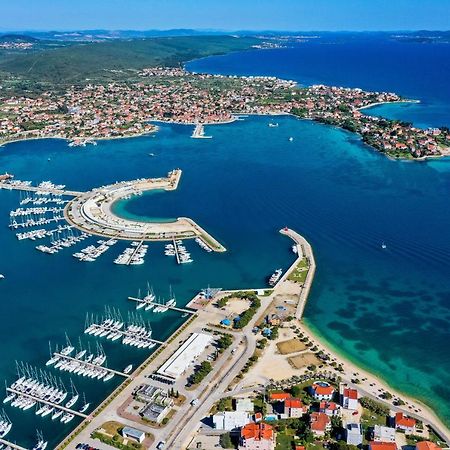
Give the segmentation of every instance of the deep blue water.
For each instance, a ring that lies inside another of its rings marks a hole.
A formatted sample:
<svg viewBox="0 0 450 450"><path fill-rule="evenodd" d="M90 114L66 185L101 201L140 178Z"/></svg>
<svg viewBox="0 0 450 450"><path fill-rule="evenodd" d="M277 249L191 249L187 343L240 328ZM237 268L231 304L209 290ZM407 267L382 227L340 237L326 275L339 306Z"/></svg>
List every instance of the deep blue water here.
<svg viewBox="0 0 450 450"><path fill-rule="evenodd" d="M287 267L293 259L289 240L277 233L286 224L303 234L313 244L318 264L317 276L306 310L306 321L344 354L387 379L398 389L426 400L450 424L450 356L448 352L450 312L450 209L447 204L450 192L450 159L418 163L391 161L362 144L353 134L289 117L278 118L279 128L268 128L269 119L251 117L241 122L207 128L212 140L190 140L191 127L164 125L155 136L101 142L95 147L72 149L62 140L46 140L15 143L0 150L0 172L7 171L36 182L49 179L75 189L87 189L117 180L159 176L174 168L184 169L179 190L142 196L116 206L123 215L173 218L184 214L196 220L228 248L225 254L206 254L192 242L186 242L196 262L182 268L163 255L163 244L151 243L146 264L138 267L115 266L112 261L126 244L120 243L93 263L81 264L70 255L89 243L85 242L51 257L34 250L35 242L18 241L7 227L9 211L18 207L19 193L0 191L0 244L1 254L0 271L7 279L0 281L0 315L4 318L0 332L0 378L13 380L15 359L41 365L48 356L48 341L62 342L66 330L74 343L82 333L86 311L100 314L105 304L119 307L124 315L134 309L125 298L150 282L158 295L165 296L172 285L180 304L186 303L199 289L207 285L229 288L260 287L275 267ZM40 429L56 444L71 427L65 428L35 416L33 411L21 412L5 407L15 425L9 437L28 447L33 443L36 428ZM149 353L105 342L110 367L121 368L132 361L144 358ZM156 338L165 338L182 320L178 314L143 314L151 321ZM118 383L91 382L72 376L74 383L95 403ZM259 55L253 66L254 73L272 51L248 53L240 60L244 66L250 55ZM211 59L209 72L225 59L230 57ZM349 80L349 84L362 86L364 81ZM384 252L379 246L384 240L388 247ZM300 72L290 78L302 79Z"/></svg>

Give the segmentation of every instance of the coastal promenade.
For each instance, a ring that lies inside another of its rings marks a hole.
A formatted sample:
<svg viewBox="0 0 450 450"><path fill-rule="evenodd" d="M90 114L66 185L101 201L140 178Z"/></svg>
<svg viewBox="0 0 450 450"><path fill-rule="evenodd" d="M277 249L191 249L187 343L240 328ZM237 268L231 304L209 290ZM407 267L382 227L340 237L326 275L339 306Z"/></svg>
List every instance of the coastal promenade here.
<svg viewBox="0 0 450 450"><path fill-rule="evenodd" d="M105 237L124 240L147 241L171 241L175 239L189 239L198 238L213 251L220 252L226 251L225 247L221 244L211 235L190 218L182 217L172 221L155 221L147 222L122 218L113 213L113 206L117 201L141 195L145 192L152 191L172 191L177 189L182 172L179 168L170 172L167 177L143 179L122 182L100 187L78 195L67 204L64 211L65 218L69 224L82 231L87 233Z"/></svg>

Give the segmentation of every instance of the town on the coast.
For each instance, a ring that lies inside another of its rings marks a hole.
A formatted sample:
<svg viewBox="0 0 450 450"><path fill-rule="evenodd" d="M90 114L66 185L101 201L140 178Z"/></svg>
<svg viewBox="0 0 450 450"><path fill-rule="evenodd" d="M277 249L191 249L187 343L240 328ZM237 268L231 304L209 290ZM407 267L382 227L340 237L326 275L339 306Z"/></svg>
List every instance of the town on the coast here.
<svg viewBox="0 0 450 450"><path fill-rule="evenodd" d="M223 261L229 250L212 229L204 228L191 217L144 219L118 212L126 200L156 193L173 197L187 171L172 164L156 177L116 179L106 170L101 182L82 191L49 180L35 181L40 172L30 174L31 182L0 167L0 195L8 196L8 214L3 225L13 239L31 245L33 254L59 265L64 257L87 271L109 255L111 273L98 275L95 288L103 289L108 277L123 273L127 291L105 305L97 305L104 297L93 292L94 308L83 313L69 333L59 323L45 349L47 357L14 362L0 399L0 450L29 450L14 439L26 426L38 424L33 450L195 450L438 450L450 447L450 429L426 403L395 390L389 380L370 373L340 354L339 343L327 344L303 318L317 270L314 250L301 231L280 223L273 232L285 247L286 264L276 264L260 277L260 286L188 286L193 290L187 298L178 298L170 284L193 283L198 262L196 255ZM269 134L284 126L279 116L286 115L355 133L363 143L390 158L416 160L450 156L450 129L446 127L422 129L410 123L369 115L369 108L381 104L416 102L397 93L322 85L300 86L297 82L270 76L228 76L188 72L182 64L200 54L188 52L163 65L93 70L93 77L58 85L36 78L16 77L13 69L4 72L0 61L0 93L0 151L7 153L8 144L31 139L66 139L70 154L87 146L95 152L98 140L126 138L158 133L158 123L188 125L200 147L204 139L215 139L209 125L226 124L253 115L268 116L263 125ZM147 259L159 251L178 271L163 293ZM0 52L34 52L39 44L31 40L2 40ZM259 41L244 49L284 49L284 39ZM14 278L5 271L0 277L1 284ZM226 53L219 48L205 55Z"/></svg>
<svg viewBox="0 0 450 450"><path fill-rule="evenodd" d="M181 68L146 68L137 73L138 80L134 82L99 84L89 84L69 87L64 94L49 92L31 96L2 96L0 106L0 143L33 138L68 138L72 145L85 145L96 140L142 135L156 130L156 126L149 121L158 121L198 125L227 123L240 115L255 114L267 115L288 114L340 127L360 135L364 142L386 155L397 158L421 158L442 156L450 154L450 129L444 128L420 129L408 123L371 116L364 114L364 108L375 104L408 101L394 93L372 92L356 89L318 85L307 87L298 87L295 82L271 77L244 77L197 74L190 73Z"/></svg>

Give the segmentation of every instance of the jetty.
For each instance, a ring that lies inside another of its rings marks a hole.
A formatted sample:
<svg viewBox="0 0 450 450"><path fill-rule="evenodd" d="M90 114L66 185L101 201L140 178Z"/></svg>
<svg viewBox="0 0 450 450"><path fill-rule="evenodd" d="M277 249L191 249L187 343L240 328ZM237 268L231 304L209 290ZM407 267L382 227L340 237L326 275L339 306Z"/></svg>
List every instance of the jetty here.
<svg viewBox="0 0 450 450"><path fill-rule="evenodd" d="M296 268L298 263L304 258L306 258L309 266L307 275L300 292L299 299L296 310L295 317L300 320L302 317L315 274L316 266L315 260L312 248L308 241L302 236L293 230L286 227L280 230L280 233L289 237L294 241L297 249L297 258L294 263L278 282L277 285L286 280L294 269Z"/></svg>
<svg viewBox="0 0 450 450"><path fill-rule="evenodd" d="M0 443L5 445L8 447L10 447L15 450L29 450L25 448L20 446L15 443L13 443L2 438L0 438Z"/></svg>
<svg viewBox="0 0 450 450"><path fill-rule="evenodd" d="M184 308L173 306L168 306L162 305L159 303L153 301L149 302L146 302L139 298L134 297L130 296L129 298L128 296L128 300L133 301L139 303L144 303L149 305L158 306L164 306L169 309L172 310L183 313L194 315L196 312L192 310Z"/></svg>
<svg viewBox="0 0 450 450"><path fill-rule="evenodd" d="M9 180L0 181L0 189L10 190L14 190L32 192L45 192L49 194L77 197L83 194L83 192L63 189L51 187L45 188L38 186L32 186L26 182L22 182L17 180L13 181Z"/></svg>
<svg viewBox="0 0 450 450"><path fill-rule="evenodd" d="M7 392L13 393L21 397L29 398L31 400L54 407L54 408L59 409L67 413L75 415L84 419L89 416L76 410L73 410L62 405L51 402L43 399L15 389L10 387L6 387Z"/></svg>
<svg viewBox="0 0 450 450"><path fill-rule="evenodd" d="M66 355L61 354L61 353L56 352L55 351L54 356L58 356L62 360L75 362L80 364L80 365L103 371L127 378L131 377L130 376L130 375L124 373L107 367L82 360Z"/></svg>
<svg viewBox="0 0 450 450"><path fill-rule="evenodd" d="M205 135L204 126L203 124L199 123L195 125L195 127L193 132L191 136L191 138L200 139L210 139L213 137L211 136Z"/></svg>

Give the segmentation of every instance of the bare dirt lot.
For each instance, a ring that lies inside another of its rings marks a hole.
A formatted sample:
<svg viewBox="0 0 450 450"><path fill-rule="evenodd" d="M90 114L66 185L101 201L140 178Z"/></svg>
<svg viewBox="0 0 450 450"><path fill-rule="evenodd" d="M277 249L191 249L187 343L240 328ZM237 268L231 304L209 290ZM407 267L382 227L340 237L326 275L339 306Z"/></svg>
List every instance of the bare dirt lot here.
<svg viewBox="0 0 450 450"><path fill-rule="evenodd" d="M287 354L296 353L304 350L307 348L306 345L302 343L302 342L295 338L292 339L280 342L276 344L279 352L284 355Z"/></svg>

